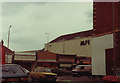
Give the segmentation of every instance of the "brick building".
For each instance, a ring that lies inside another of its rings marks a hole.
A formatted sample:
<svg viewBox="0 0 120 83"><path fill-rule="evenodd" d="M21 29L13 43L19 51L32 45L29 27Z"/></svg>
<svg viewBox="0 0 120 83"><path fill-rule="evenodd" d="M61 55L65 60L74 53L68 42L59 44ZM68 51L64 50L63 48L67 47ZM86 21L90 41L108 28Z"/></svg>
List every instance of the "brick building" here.
<svg viewBox="0 0 120 83"><path fill-rule="evenodd" d="M120 61L119 63L120 54L120 50L119 52L120 48L120 2L94 2L93 5L93 28L94 34L92 40L93 45L92 48L92 54L93 58L92 59L92 63L93 67L92 72L93 75L103 75L110 74L112 70L113 66L118 67L120 67Z"/></svg>

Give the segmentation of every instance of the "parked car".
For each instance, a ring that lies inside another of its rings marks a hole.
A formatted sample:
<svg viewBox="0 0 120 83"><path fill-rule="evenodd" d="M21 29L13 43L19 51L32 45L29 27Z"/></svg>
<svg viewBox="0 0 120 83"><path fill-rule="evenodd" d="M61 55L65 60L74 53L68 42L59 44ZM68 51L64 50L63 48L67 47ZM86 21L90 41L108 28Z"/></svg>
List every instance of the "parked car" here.
<svg viewBox="0 0 120 83"><path fill-rule="evenodd" d="M120 68L119 68L115 71L114 71L112 75L108 75L103 77L103 82L105 83L109 83L107 82L112 83L120 83Z"/></svg>
<svg viewBox="0 0 120 83"><path fill-rule="evenodd" d="M43 67L36 67L35 70L30 72L29 82L30 81L40 80L45 81L56 81L57 77L57 74L53 73L52 73L51 69Z"/></svg>
<svg viewBox="0 0 120 83"><path fill-rule="evenodd" d="M4 65L0 65L0 69L2 73L2 75L0 75L0 80L3 82L1 83L7 82L5 83L12 82L20 82L25 81L23 82L28 82L28 75L23 69L20 65L14 64L2 64Z"/></svg>
<svg viewBox="0 0 120 83"><path fill-rule="evenodd" d="M84 75L91 76L91 65L78 65L75 67L76 68L72 70L73 77L74 76L80 76Z"/></svg>

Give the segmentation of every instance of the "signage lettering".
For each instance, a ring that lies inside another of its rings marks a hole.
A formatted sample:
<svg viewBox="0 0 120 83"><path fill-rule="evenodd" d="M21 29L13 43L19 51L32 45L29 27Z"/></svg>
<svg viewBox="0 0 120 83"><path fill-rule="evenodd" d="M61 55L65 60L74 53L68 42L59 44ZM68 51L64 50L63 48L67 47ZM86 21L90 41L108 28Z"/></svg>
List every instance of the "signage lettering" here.
<svg viewBox="0 0 120 83"><path fill-rule="evenodd" d="M90 45L90 40L84 40L86 41L81 41L80 44L81 46L86 45Z"/></svg>

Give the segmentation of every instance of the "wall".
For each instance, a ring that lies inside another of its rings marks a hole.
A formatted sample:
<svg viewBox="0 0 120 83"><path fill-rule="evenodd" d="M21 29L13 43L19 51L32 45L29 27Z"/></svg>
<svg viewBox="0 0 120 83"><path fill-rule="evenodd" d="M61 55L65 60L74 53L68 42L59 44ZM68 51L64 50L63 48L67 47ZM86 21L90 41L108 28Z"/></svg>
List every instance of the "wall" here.
<svg viewBox="0 0 120 83"><path fill-rule="evenodd" d="M106 35L98 37L94 37L92 40L92 75L106 75L106 66L105 63L106 65L105 53L105 49L112 48L113 48L113 34L108 34L110 35Z"/></svg>
<svg viewBox="0 0 120 83"><path fill-rule="evenodd" d="M88 37L84 38L79 38L71 40L68 40L57 42L46 44L45 46L45 50L47 50L47 49L48 48L48 52L49 51L54 53L63 54L71 54L79 56L87 56L91 57L92 56L91 53L91 37ZM82 42L86 43L86 45L80 45L81 43ZM88 40L89 40L89 44L85 42ZM47 45L49 46L47 47L47 46Z"/></svg>
<svg viewBox="0 0 120 83"><path fill-rule="evenodd" d="M40 62L49 62L47 63L51 62L55 62L56 64L56 61L57 55L54 53L46 51L45 52L43 51L39 51L37 54L37 61Z"/></svg>
<svg viewBox="0 0 120 83"><path fill-rule="evenodd" d="M98 35L101 34L113 31L113 29L118 28L119 24L118 17L119 19L118 15L119 17L118 9L119 3L115 2L117 3L109 2L94 2L93 7L93 24L94 34Z"/></svg>

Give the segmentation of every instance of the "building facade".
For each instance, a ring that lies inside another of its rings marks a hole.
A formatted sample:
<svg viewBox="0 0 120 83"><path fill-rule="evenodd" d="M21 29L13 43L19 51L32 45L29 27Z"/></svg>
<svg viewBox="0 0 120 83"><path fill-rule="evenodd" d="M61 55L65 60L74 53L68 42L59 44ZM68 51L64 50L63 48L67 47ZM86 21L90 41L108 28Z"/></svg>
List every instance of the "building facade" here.
<svg viewBox="0 0 120 83"><path fill-rule="evenodd" d="M106 33L113 32L113 30L120 28L119 27L119 19L120 19L119 15L120 7L119 9L120 5L119 7L119 2L94 2L93 5L93 30L95 35L108 34Z"/></svg>
<svg viewBox="0 0 120 83"><path fill-rule="evenodd" d="M13 57L13 62L14 64L18 64L22 66L24 68L28 69L30 71L34 70L34 67L35 69L37 62L36 60L37 56L36 58L37 54L37 51L25 51L21 52L15 52L14 59Z"/></svg>
<svg viewBox="0 0 120 83"><path fill-rule="evenodd" d="M91 57L92 56L91 53L91 42L92 30L88 30L90 31L85 31L77 33L70 34L61 36L50 42L46 44L45 45L45 50L47 50L54 53L63 54L67 54L81 56Z"/></svg>
<svg viewBox="0 0 120 83"><path fill-rule="evenodd" d="M92 38L92 45L93 43L92 48L92 74L95 75L106 75L106 70L107 72L106 67L106 59L107 61L106 56L106 49L114 48L113 47L113 34L107 34L109 35L105 35L97 37ZM111 65L110 63L109 65Z"/></svg>
<svg viewBox="0 0 120 83"><path fill-rule="evenodd" d="M92 74L95 75L106 75L111 74L112 68L115 67L120 67L120 63L119 61L120 55L119 57L120 53L120 50L119 52L120 48L120 2L94 2L93 5L93 32L94 34L92 38Z"/></svg>
<svg viewBox="0 0 120 83"><path fill-rule="evenodd" d="M1 54L0 59L0 64L11 63L12 63L14 53L15 52L3 45L3 42L4 44L3 40L1 40L0 45L0 56Z"/></svg>
<svg viewBox="0 0 120 83"><path fill-rule="evenodd" d="M72 69L76 64L76 55L64 54L57 54L57 56L58 68L63 69L72 70Z"/></svg>
<svg viewBox="0 0 120 83"><path fill-rule="evenodd" d="M47 51L38 51L37 54L37 66L42 67L55 68L59 67L57 65L57 54Z"/></svg>

